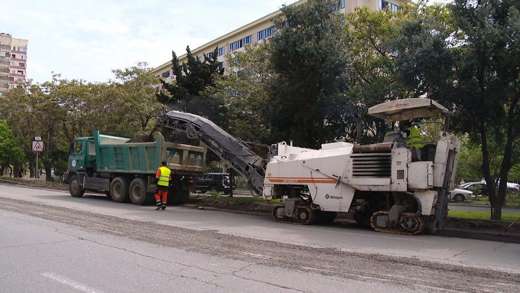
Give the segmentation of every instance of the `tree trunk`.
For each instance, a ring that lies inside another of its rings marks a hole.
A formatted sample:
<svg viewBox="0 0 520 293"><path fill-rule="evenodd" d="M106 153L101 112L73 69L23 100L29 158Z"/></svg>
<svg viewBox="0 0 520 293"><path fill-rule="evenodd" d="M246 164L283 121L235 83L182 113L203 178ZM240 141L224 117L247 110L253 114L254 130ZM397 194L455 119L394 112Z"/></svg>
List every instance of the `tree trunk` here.
<svg viewBox="0 0 520 293"><path fill-rule="evenodd" d="M497 200L496 195L495 180L491 174L490 165L490 159L489 148L485 123L482 122L480 128L481 147L482 157L482 171L486 184L487 192L491 207L491 220L498 220L497 215L501 215L501 206L499 206Z"/></svg>
<svg viewBox="0 0 520 293"><path fill-rule="evenodd" d="M47 162L46 162L44 166L45 170L46 180L47 182L51 182L53 181L52 174L52 169L50 165L52 165Z"/></svg>
<svg viewBox="0 0 520 293"><path fill-rule="evenodd" d="M492 208L491 212L492 212L491 220L496 221L500 221L502 217L502 206L500 206L498 207Z"/></svg>
<svg viewBox="0 0 520 293"><path fill-rule="evenodd" d="M517 98L512 104L509 110L507 119L506 132L506 142L504 146L504 154L499 174L498 184L497 203L496 207L500 207L500 211L496 212L493 219L496 220L501 220L502 213L501 208L505 206L507 193L507 188L508 176L510 171L512 167L513 153L513 141L515 140L514 131L514 124L513 117L516 107L517 102Z"/></svg>
<svg viewBox="0 0 520 293"><path fill-rule="evenodd" d="M23 173L22 165L21 164L17 164L15 165L14 166L14 177L17 178L22 178L24 174Z"/></svg>

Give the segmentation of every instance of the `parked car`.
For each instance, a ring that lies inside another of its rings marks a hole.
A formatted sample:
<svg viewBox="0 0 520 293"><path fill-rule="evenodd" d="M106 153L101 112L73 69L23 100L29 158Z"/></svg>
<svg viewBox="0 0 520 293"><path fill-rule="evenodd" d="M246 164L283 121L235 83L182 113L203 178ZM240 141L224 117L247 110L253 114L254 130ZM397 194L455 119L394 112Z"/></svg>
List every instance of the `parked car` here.
<svg viewBox="0 0 520 293"><path fill-rule="evenodd" d="M475 195L480 196L486 196L488 195L487 186L484 180L480 182L468 182L460 185L458 189L461 189L470 191L474 193Z"/></svg>
<svg viewBox="0 0 520 293"><path fill-rule="evenodd" d="M477 195L488 195L486 182L483 179L482 181L476 182L468 182L460 185L459 188L471 191ZM508 192L520 192L520 184L508 182L507 185Z"/></svg>
<svg viewBox="0 0 520 293"><path fill-rule="evenodd" d="M471 191L463 189L457 188L449 192L449 200L451 201L460 202L469 201L473 199L474 197L474 193Z"/></svg>
<svg viewBox="0 0 520 293"><path fill-rule="evenodd" d="M222 192L225 194L231 194L232 191L231 178L229 173L207 173L201 176L200 176L195 179L195 192L205 193L212 190L218 192Z"/></svg>

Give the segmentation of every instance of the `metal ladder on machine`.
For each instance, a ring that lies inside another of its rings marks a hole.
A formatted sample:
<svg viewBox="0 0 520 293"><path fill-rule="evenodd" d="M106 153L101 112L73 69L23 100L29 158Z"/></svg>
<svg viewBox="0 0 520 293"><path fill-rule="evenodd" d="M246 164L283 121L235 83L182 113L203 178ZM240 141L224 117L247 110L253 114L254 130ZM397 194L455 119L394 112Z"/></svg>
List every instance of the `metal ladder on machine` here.
<svg viewBox="0 0 520 293"><path fill-rule="evenodd" d="M247 179L250 186L257 195L262 195L265 173L265 164L263 159L252 151L247 145L238 139L232 136L210 120L201 116L189 113L177 111L170 111L161 117L159 121L160 126L176 132L184 132L189 139L198 139L208 146L209 149L221 159L230 162L233 169Z"/></svg>

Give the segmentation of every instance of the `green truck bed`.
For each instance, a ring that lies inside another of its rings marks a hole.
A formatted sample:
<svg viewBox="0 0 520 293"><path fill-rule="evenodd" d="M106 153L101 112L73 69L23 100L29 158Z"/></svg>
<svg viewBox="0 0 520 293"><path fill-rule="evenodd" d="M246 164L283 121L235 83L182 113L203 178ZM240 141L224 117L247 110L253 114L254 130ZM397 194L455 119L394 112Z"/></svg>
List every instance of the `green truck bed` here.
<svg viewBox="0 0 520 293"><path fill-rule="evenodd" d="M170 168L174 170L198 172L202 172L205 158L205 149L200 147L170 143L165 141L162 137L153 142L137 143L129 143L130 139L105 135L96 132L95 139L96 168L98 172L117 173L148 174L154 174L161 162L166 159Z"/></svg>

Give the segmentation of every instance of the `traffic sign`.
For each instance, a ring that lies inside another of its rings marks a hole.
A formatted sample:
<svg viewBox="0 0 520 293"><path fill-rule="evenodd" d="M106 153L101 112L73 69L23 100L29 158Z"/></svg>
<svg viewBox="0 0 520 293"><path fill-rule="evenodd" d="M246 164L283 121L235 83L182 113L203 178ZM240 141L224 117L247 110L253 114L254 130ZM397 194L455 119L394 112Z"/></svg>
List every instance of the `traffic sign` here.
<svg viewBox="0 0 520 293"><path fill-rule="evenodd" d="M38 152L36 153L43 152L44 148L44 144L43 141L33 141L32 144L32 148L33 152Z"/></svg>
<svg viewBox="0 0 520 293"><path fill-rule="evenodd" d="M35 136L34 139L34 141L42 141L42 138L39 136Z"/></svg>

